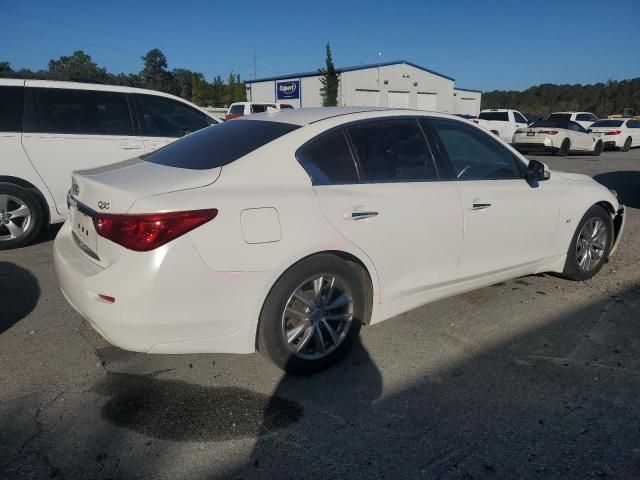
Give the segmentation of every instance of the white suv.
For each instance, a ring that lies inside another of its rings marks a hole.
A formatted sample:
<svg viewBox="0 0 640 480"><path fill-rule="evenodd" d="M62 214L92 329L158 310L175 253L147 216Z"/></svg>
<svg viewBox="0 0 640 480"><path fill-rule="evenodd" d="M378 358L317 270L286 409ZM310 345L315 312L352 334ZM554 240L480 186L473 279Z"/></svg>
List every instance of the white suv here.
<svg viewBox="0 0 640 480"><path fill-rule="evenodd" d="M65 221L68 211L66 200L72 171L100 166L151 152L189 133L220 122L189 102L168 94L135 88L104 85L32 80L0 79L0 157L2 161L0 169L0 250L27 245L44 226Z"/></svg>
<svg viewBox="0 0 640 480"><path fill-rule="evenodd" d="M525 117L519 111L508 109L489 109L481 111L477 120L473 120L473 122L495 134L507 143L511 143L514 133L520 128L527 127L529 123Z"/></svg>
<svg viewBox="0 0 640 480"><path fill-rule="evenodd" d="M544 120L567 121L572 121L577 123L581 125L584 129L589 129L592 124L598 120L598 117L592 113L588 112L555 112L548 115Z"/></svg>

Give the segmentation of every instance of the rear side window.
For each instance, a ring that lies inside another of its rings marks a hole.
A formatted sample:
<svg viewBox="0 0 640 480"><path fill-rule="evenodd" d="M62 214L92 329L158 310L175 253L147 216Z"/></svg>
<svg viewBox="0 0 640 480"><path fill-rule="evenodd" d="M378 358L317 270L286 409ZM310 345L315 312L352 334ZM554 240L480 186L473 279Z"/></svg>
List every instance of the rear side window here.
<svg viewBox="0 0 640 480"><path fill-rule="evenodd" d="M26 88L24 128L24 132L43 133L108 135L133 135L133 128L129 106L125 93L55 88Z"/></svg>
<svg viewBox="0 0 640 480"><path fill-rule="evenodd" d="M207 116L202 112L183 103L172 99L153 95L137 94L136 97L141 111L142 119L142 134L145 136L178 138L199 130L208 126Z"/></svg>
<svg viewBox="0 0 640 480"><path fill-rule="evenodd" d="M529 122L520 114L516 112L514 112L514 118L516 123L523 123L528 124Z"/></svg>
<svg viewBox="0 0 640 480"><path fill-rule="evenodd" d="M24 88L17 86L2 86L0 89L0 131L5 132L22 132L23 108L23 104Z"/></svg>
<svg viewBox="0 0 640 480"><path fill-rule="evenodd" d="M180 168L201 170L219 167L230 163L282 136L300 127L298 126L284 123L246 120L239 120L224 123L201 130L144 157L147 161L158 164Z"/></svg>
<svg viewBox="0 0 640 480"><path fill-rule="evenodd" d="M359 181L354 160L349 149L344 133L340 130L336 130L322 136L303 147L297 156L300 163L307 172L314 185L344 184L355 183Z"/></svg>
<svg viewBox="0 0 640 480"><path fill-rule="evenodd" d="M506 122L509 121L508 114L508 112L494 112L488 111L490 112L481 112L478 118L481 119L489 121L502 121Z"/></svg>
<svg viewBox="0 0 640 480"><path fill-rule="evenodd" d="M432 180L439 178L434 164L423 133L416 119L399 119L370 122L352 126L347 129L360 170L361 182L413 181Z"/></svg>
<svg viewBox="0 0 640 480"><path fill-rule="evenodd" d="M454 170L455 175L458 180L493 180L522 178L522 174L515 159L507 149L486 134L461 122L437 119L430 119L431 123L435 128Z"/></svg>
<svg viewBox="0 0 640 480"><path fill-rule="evenodd" d="M244 113L244 105L232 105L230 109L230 114L243 115Z"/></svg>

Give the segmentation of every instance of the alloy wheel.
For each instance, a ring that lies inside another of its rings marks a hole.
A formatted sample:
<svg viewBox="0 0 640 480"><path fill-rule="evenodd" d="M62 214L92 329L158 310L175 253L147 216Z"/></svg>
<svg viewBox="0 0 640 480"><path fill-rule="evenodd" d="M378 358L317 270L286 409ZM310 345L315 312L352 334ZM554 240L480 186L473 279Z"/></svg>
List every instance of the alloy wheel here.
<svg viewBox="0 0 640 480"><path fill-rule="evenodd" d="M605 250L608 242L608 232L605 223L601 218L593 217L586 222L581 229L576 242L576 260L579 267L583 270L588 272L597 267L605 254Z"/></svg>
<svg viewBox="0 0 640 480"><path fill-rule="evenodd" d="M16 239L24 235L28 229L32 221L32 213L26 203L21 199L15 196L7 194L0 194L0 242L12 240Z"/></svg>
<svg viewBox="0 0 640 480"><path fill-rule="evenodd" d="M300 284L289 297L282 315L282 333L289 349L295 356L307 360L316 360L326 356L338 348L346 338L352 323L354 309L352 293L345 282L335 275L317 275Z"/></svg>

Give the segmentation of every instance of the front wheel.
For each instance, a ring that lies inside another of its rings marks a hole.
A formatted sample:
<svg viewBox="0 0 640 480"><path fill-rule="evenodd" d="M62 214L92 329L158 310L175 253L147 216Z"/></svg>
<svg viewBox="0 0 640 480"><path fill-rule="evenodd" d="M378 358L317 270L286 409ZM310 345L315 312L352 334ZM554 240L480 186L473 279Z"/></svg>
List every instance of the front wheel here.
<svg viewBox="0 0 640 480"><path fill-rule="evenodd" d="M347 351L358 334L366 312L366 291L358 274L354 267L334 255L322 254L303 260L289 269L276 283L267 297L260 316L258 336L258 349L283 370L296 374L307 374L327 368L341 358Z"/></svg>
<svg viewBox="0 0 640 480"><path fill-rule="evenodd" d="M32 241L41 229L43 221L43 217L39 203L31 193L24 189L13 184L4 183L0 183L0 250L5 250L24 246Z"/></svg>
<svg viewBox="0 0 640 480"><path fill-rule="evenodd" d="M563 273L568 278L574 280L588 280L598 273L607 259L613 240L613 223L610 215L605 209L598 205L593 205L585 214L578 225L570 244Z"/></svg>
<svg viewBox="0 0 640 480"><path fill-rule="evenodd" d="M603 150L603 145L602 141L598 141L594 147L594 149L592 153L593 156L600 156Z"/></svg>

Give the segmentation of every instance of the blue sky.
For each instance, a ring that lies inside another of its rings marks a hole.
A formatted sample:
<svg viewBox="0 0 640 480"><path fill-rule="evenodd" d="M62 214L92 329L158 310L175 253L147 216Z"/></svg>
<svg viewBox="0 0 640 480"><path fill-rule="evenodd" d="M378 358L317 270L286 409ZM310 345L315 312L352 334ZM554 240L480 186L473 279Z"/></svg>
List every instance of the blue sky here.
<svg viewBox="0 0 640 480"><path fill-rule="evenodd" d="M541 83L587 83L640 77L640 0L615 0L447 1L365 2L324 0L315 2L288 0L266 1L130 1L110 0L105 2L36 0L20 2L0 0L0 61L9 61L14 68L44 69L49 59L81 49L90 54L97 63L113 72L138 72L142 64L140 57L151 48L160 48L168 58L170 68L182 67L203 72L209 81L217 73L225 78L232 69L246 79L253 77L253 48L256 52L258 77L316 69L324 63L324 44L330 40L337 67L376 62L380 52L382 61L405 59L455 78L457 86L484 90L503 89L522 89Z"/></svg>

